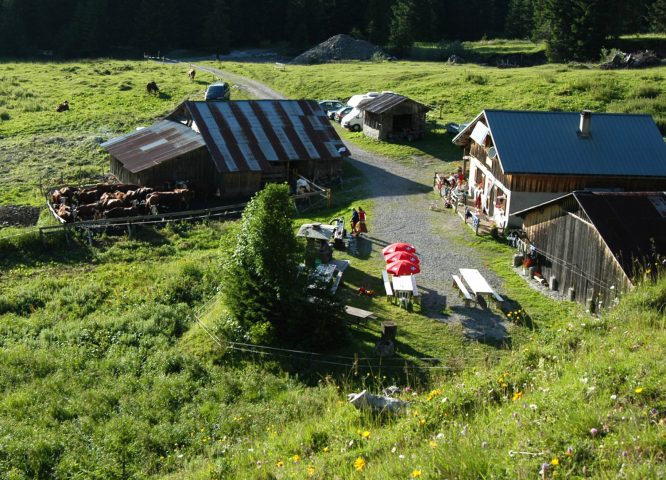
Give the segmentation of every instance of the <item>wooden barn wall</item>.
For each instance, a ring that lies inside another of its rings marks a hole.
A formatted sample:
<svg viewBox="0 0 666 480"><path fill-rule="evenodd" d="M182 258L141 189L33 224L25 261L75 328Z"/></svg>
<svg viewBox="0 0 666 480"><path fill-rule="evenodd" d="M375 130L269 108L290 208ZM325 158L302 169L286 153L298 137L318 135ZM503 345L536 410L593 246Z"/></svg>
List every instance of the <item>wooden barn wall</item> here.
<svg viewBox="0 0 666 480"><path fill-rule="evenodd" d="M615 177L587 176L565 176L543 175L519 175L515 174L510 177L509 182L511 190L531 192L570 192L587 188L619 188L629 191L662 191L666 189L666 178Z"/></svg>
<svg viewBox="0 0 666 480"><path fill-rule="evenodd" d="M161 163L151 168L135 173L129 171L116 159L112 157L111 162L111 170L122 182L162 189L173 188L176 181L187 181L191 183L193 189L200 195L207 196L215 192L216 186L214 180L216 171L207 149L203 148Z"/></svg>
<svg viewBox="0 0 666 480"><path fill-rule="evenodd" d="M575 292L575 301L586 304L589 299L594 298L606 308L611 306L617 292L626 292L630 287L629 280L606 246L594 227L579 216L565 211L558 205L552 205L526 215L523 226L531 244L540 251L539 260L543 277L550 281L552 275L558 280L558 291L566 295L571 286ZM611 290L610 286L615 286L615 291Z"/></svg>
<svg viewBox="0 0 666 480"><path fill-rule="evenodd" d="M423 131L425 128L426 118L426 114L422 107L415 103L409 102L405 102L382 114L377 114L369 112L365 112L364 119L364 133L369 137L380 140L384 140L388 138L389 134L398 132L394 132L394 117L398 115L411 115L411 129L417 131Z"/></svg>
<svg viewBox="0 0 666 480"><path fill-rule="evenodd" d="M216 184L219 189L220 198L227 199L239 199L249 197L261 189L262 183L262 172L255 172L250 171L246 172L239 172L217 173L215 176Z"/></svg>

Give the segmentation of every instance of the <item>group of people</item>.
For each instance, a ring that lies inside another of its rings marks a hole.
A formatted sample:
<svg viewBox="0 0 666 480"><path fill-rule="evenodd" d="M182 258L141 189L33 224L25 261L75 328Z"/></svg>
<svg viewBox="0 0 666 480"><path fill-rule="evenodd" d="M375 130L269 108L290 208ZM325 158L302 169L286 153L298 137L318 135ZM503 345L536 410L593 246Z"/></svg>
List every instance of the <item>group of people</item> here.
<svg viewBox="0 0 666 480"><path fill-rule="evenodd" d="M368 233L366 222L366 213L359 205L358 210L352 207L351 223L351 227L352 235L359 235L363 233Z"/></svg>

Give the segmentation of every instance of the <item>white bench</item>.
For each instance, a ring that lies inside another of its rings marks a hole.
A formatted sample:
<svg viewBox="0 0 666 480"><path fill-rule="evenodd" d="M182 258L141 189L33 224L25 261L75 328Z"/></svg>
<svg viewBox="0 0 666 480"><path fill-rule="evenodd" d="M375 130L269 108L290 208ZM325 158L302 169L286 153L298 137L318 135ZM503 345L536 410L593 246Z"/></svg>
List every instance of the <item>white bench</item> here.
<svg viewBox="0 0 666 480"><path fill-rule="evenodd" d="M469 308L470 306L470 302L475 301L475 300L464 285L461 279L456 275L452 275L453 282L453 286L457 288L461 294L464 300L465 306Z"/></svg>
<svg viewBox="0 0 666 480"><path fill-rule="evenodd" d="M338 271L336 275L335 273L333 284L330 289L331 294L335 294L340 284L342 277L343 273L342 271Z"/></svg>
<svg viewBox="0 0 666 480"><path fill-rule="evenodd" d="M499 294L494 291L493 290L492 294L496 301L500 303L504 302L504 300Z"/></svg>
<svg viewBox="0 0 666 480"><path fill-rule="evenodd" d="M388 301L393 301L394 299L394 294L388 274L386 270L382 270L382 275L384 286Z"/></svg>

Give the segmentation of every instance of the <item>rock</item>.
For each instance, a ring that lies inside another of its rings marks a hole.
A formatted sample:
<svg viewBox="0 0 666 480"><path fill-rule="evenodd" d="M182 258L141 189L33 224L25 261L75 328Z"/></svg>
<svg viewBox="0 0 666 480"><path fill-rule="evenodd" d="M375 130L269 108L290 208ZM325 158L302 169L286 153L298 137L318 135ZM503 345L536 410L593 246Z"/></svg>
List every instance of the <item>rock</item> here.
<svg viewBox="0 0 666 480"><path fill-rule="evenodd" d="M660 60L652 50L645 50L644 51L636 52L629 54L620 51L616 52L612 59L600 65L600 68L605 69L639 68L642 68L659 64Z"/></svg>
<svg viewBox="0 0 666 480"><path fill-rule="evenodd" d="M347 395L348 401L358 409L361 410L370 410L374 412L384 412L397 413L409 406L410 404L401 400L384 396L373 395L367 392L367 390L364 390L358 394L354 393Z"/></svg>
<svg viewBox="0 0 666 480"><path fill-rule="evenodd" d="M454 54L450 56L447 61L451 64L464 64L465 62L465 60L461 57L455 54Z"/></svg>
<svg viewBox="0 0 666 480"><path fill-rule="evenodd" d="M301 64L305 65L326 63L334 61L355 60L370 60L375 53L383 53L380 48L367 41L355 39L348 35L340 34L332 37L323 42L293 59L290 64Z"/></svg>

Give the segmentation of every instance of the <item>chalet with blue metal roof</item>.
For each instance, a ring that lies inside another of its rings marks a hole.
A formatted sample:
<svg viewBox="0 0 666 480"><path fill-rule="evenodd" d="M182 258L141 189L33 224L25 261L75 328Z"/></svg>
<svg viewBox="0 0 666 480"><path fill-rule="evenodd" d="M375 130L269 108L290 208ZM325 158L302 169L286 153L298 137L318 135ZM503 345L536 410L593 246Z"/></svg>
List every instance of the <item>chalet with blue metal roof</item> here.
<svg viewBox="0 0 666 480"><path fill-rule="evenodd" d="M520 225L520 218L512 217L513 213L567 194L575 190L654 191L666 190L666 144L651 115L597 113L484 110L453 139L453 143L464 148L464 171L468 173L468 193L471 201L500 227Z"/></svg>

